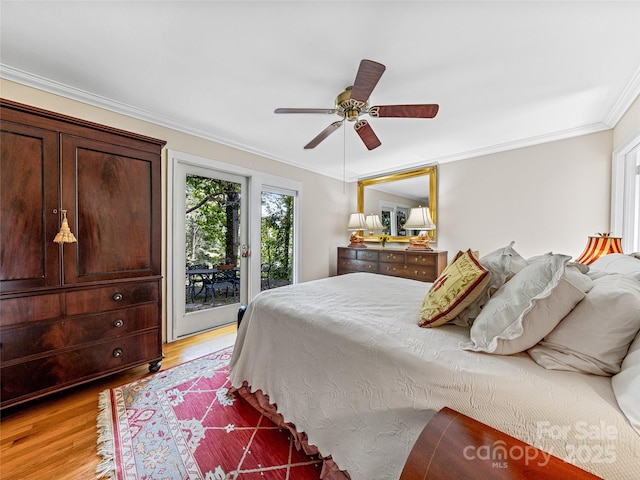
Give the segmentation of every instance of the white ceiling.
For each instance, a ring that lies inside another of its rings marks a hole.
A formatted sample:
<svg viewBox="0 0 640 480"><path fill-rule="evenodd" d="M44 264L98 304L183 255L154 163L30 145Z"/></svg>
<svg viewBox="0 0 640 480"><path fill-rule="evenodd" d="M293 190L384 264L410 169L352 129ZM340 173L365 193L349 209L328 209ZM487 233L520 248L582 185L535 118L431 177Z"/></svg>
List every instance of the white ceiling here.
<svg viewBox="0 0 640 480"><path fill-rule="evenodd" d="M340 179L352 180L376 174L436 162L441 163L611 128L640 93L640 1L468 2L402 1L285 1L113 2L7 1L0 2L2 77L177 129ZM382 63L388 67L371 96L371 104L438 103L441 109L435 119L367 118L383 144L376 150L368 151L348 123L311 151L302 147L338 117L326 115L274 115L277 107L332 108L335 96L353 82L360 61L363 57Z"/></svg>

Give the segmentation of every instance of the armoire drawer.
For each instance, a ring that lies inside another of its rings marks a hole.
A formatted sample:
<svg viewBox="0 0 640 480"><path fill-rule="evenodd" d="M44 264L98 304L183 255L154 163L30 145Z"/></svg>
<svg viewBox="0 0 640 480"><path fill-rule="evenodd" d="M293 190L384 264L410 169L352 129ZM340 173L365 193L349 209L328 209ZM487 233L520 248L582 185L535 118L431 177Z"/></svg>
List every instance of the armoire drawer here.
<svg viewBox="0 0 640 480"><path fill-rule="evenodd" d="M37 321L57 318L63 313L62 306L62 295L58 294L46 294L33 296L2 299L0 302L0 325L3 327L20 324L27 322Z"/></svg>
<svg viewBox="0 0 640 480"><path fill-rule="evenodd" d="M0 358L3 363L34 355L42 355L54 350L72 347L86 343L119 336L150 328L157 327L158 309L154 303L147 305L87 316L75 317L63 317L54 321L31 324L23 327L3 330L2 335L2 343L0 347Z"/></svg>
<svg viewBox="0 0 640 480"><path fill-rule="evenodd" d="M66 301L66 311L67 315L74 315L112 310L149 302L157 303L159 296L159 287L158 282L143 282L137 283L121 283L98 288L82 290L65 293Z"/></svg>
<svg viewBox="0 0 640 480"><path fill-rule="evenodd" d="M2 367L0 374L2 381L1 394L3 403L7 405L19 402L22 396L35 396L76 384L149 361L157 360L162 355L159 349L159 328L141 334L112 339L103 343L92 345L27 362Z"/></svg>

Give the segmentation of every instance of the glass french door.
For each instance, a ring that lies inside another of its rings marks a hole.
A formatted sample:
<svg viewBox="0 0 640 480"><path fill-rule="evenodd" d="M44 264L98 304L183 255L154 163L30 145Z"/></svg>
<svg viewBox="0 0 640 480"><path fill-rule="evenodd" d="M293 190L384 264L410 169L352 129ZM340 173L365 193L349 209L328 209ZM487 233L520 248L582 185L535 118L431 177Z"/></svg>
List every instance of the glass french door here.
<svg viewBox="0 0 640 480"><path fill-rule="evenodd" d="M246 198L247 181L245 177L197 165L178 163L174 166L173 227L173 301L174 315L173 336L177 338L235 322L239 306L246 303L247 289L245 259L247 203Z"/></svg>

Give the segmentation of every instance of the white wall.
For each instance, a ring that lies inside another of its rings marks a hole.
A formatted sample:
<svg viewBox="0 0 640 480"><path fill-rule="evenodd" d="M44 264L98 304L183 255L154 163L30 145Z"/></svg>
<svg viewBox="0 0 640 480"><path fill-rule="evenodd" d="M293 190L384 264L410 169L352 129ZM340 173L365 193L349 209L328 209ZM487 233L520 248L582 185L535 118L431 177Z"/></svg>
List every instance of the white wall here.
<svg viewBox="0 0 640 480"><path fill-rule="evenodd" d="M449 250L450 256L459 250L470 248L479 250L481 255L515 240L516 250L526 257L550 251L572 255L575 259L586 246L587 236L609 231L611 206L611 183L612 153L615 147L640 131L640 97L632 105L612 130L466 160L444 164L439 167L438 248Z"/></svg>
<svg viewBox="0 0 640 480"><path fill-rule="evenodd" d="M526 257L551 251L576 257L583 251L588 235L609 230L612 130L573 138L441 165L439 169L438 248L450 250L450 254L468 248L479 250L481 255L515 240L515 249Z"/></svg>

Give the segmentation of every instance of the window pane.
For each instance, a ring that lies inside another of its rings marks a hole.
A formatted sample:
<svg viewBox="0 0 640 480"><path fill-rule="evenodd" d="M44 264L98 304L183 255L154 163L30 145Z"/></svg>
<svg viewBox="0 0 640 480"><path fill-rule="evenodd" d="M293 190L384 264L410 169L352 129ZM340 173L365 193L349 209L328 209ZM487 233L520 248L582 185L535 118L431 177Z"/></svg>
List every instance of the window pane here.
<svg viewBox="0 0 640 480"><path fill-rule="evenodd" d="M239 302L240 295L239 262L239 251L240 199L241 185L234 182L187 174L185 197L185 219L186 273L185 280L186 290L185 311L190 312Z"/></svg>
<svg viewBox="0 0 640 480"><path fill-rule="evenodd" d="M261 198L262 213L261 226L261 290L292 284L293 278L293 269L294 223L293 219L294 211L294 196L285 194L263 191Z"/></svg>

